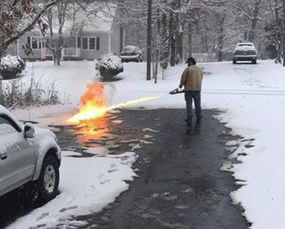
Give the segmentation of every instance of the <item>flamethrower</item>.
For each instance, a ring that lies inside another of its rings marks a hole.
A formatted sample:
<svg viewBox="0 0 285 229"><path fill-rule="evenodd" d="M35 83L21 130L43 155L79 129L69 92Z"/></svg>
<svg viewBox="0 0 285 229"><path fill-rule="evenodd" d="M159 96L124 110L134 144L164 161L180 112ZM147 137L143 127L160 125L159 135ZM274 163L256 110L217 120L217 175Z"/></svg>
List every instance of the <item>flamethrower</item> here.
<svg viewBox="0 0 285 229"><path fill-rule="evenodd" d="M185 91L183 90L178 89L180 88L176 88L168 93L171 95L180 94L181 93L185 93Z"/></svg>

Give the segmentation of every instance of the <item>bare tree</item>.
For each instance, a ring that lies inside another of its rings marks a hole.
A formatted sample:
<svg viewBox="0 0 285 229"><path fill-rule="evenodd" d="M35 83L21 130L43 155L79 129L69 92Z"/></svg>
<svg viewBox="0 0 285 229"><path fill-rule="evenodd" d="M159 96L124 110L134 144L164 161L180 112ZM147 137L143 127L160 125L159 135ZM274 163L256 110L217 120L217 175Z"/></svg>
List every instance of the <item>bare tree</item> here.
<svg viewBox="0 0 285 229"><path fill-rule="evenodd" d="M48 9L55 5L55 0L47 1L45 5L38 4L33 0L21 0L23 1L15 0L5 0L0 2L0 20L6 23L0 23L0 58L8 47L8 46L17 40L27 32L33 29L36 25L40 19Z"/></svg>
<svg viewBox="0 0 285 229"><path fill-rule="evenodd" d="M58 0L54 8L49 9L46 14L46 20L48 25L49 31L47 38L46 36L47 42L47 47L52 51L54 63L59 66L62 56L62 51L66 44L68 43L71 33L75 31L74 24L75 26L75 17L79 7L76 5L75 1L69 0ZM67 21L72 23L70 24L68 30L68 34L64 34L64 27ZM42 30L44 36L47 34Z"/></svg>
<svg viewBox="0 0 285 229"><path fill-rule="evenodd" d="M0 58L2 57L9 46L10 45L17 40L27 32L33 29L44 14L48 9L55 5L55 0L50 1L46 1L46 5L39 4L33 0L2 0L0 3L0 18L1 22L6 22L4 23L0 23ZM0 79L0 98L2 95L2 82Z"/></svg>

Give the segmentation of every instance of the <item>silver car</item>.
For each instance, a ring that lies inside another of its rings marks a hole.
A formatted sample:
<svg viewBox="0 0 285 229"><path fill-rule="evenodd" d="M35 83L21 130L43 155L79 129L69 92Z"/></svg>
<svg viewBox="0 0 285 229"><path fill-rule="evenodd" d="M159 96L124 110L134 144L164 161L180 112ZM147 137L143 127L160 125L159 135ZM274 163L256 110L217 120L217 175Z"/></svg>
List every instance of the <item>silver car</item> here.
<svg viewBox="0 0 285 229"><path fill-rule="evenodd" d="M61 152L56 140L55 134L48 130L33 127L33 124L22 124L8 111L4 107L0 105L0 196L1 196L24 185L32 185L33 189L37 191L38 198L43 201L47 201L55 197L58 193L59 177L59 168L61 161Z"/></svg>

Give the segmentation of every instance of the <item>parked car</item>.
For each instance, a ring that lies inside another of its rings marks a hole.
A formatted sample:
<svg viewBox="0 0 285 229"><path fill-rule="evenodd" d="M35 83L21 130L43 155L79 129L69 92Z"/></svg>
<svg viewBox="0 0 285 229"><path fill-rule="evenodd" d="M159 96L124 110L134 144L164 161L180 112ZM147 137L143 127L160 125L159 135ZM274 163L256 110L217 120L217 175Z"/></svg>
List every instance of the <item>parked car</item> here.
<svg viewBox="0 0 285 229"><path fill-rule="evenodd" d="M121 56L122 62L130 62L128 61L142 62L143 60L143 53L141 49L135 46L129 45L130 46L125 46L121 52Z"/></svg>
<svg viewBox="0 0 285 229"><path fill-rule="evenodd" d="M18 121L10 112L0 105L0 196L1 196L22 186L32 187L37 193L37 195L40 200L45 202L55 197L58 193L59 177L59 169L61 162L61 151L56 139L55 134L48 130L34 127L31 123L23 124Z"/></svg>
<svg viewBox="0 0 285 229"><path fill-rule="evenodd" d="M247 42L243 42L245 43L238 43L235 48L233 54L233 64L236 64L238 60L239 61L251 61L252 64L256 64L257 62L257 52L255 47L253 43Z"/></svg>

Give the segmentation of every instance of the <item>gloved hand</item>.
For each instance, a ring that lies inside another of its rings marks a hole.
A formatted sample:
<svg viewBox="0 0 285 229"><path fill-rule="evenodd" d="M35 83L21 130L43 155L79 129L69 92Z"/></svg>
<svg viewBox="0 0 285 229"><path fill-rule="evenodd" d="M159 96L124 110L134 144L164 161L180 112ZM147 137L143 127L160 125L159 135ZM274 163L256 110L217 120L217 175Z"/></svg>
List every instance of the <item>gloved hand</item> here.
<svg viewBox="0 0 285 229"><path fill-rule="evenodd" d="M178 88L176 88L173 90L175 93L180 91L180 89Z"/></svg>
<svg viewBox="0 0 285 229"><path fill-rule="evenodd" d="M171 94L175 94L179 92L180 91L179 88L176 88L169 93Z"/></svg>

